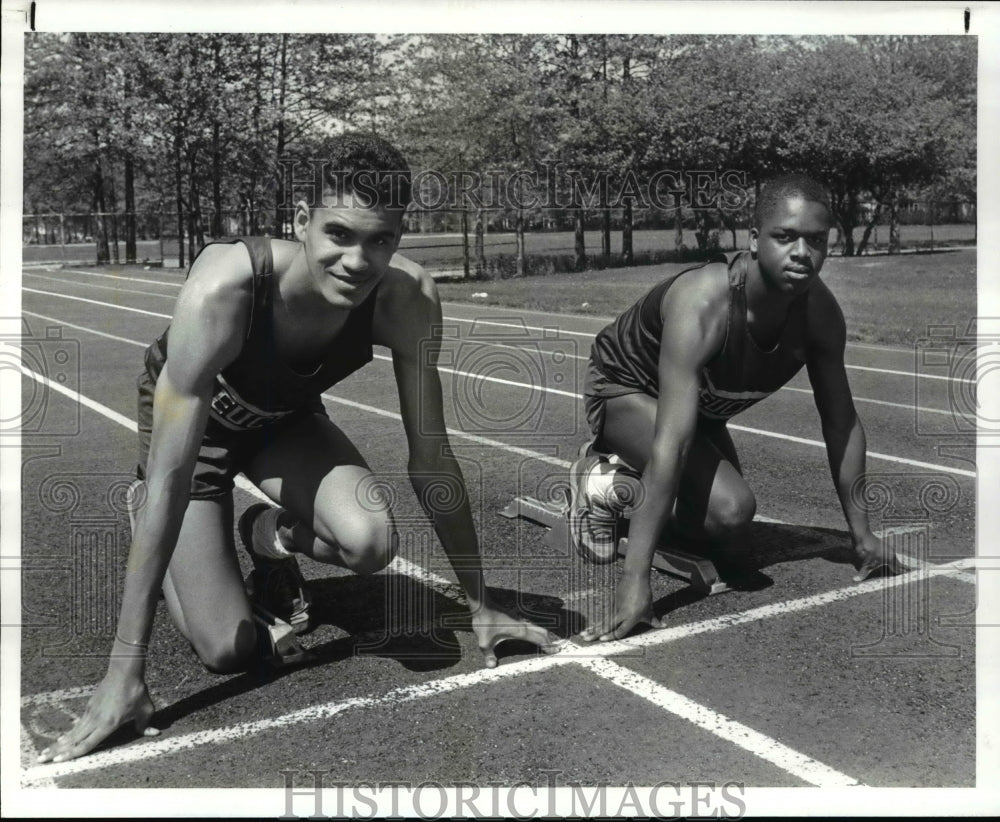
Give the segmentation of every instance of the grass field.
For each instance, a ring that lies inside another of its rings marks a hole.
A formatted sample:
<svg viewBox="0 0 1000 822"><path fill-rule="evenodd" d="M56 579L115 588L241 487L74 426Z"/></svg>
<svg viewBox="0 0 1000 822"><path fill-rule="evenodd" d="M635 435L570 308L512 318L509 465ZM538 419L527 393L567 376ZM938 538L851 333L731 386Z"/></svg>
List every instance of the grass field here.
<svg viewBox="0 0 1000 822"><path fill-rule="evenodd" d="M929 324L957 324L960 334L976 313L976 258L974 248L947 252L856 258L830 257L821 274L843 307L850 340L908 346L924 335ZM615 316L663 277L682 268L674 264L481 282L441 282L439 287L443 300L557 312ZM472 297L478 293L487 297Z"/></svg>

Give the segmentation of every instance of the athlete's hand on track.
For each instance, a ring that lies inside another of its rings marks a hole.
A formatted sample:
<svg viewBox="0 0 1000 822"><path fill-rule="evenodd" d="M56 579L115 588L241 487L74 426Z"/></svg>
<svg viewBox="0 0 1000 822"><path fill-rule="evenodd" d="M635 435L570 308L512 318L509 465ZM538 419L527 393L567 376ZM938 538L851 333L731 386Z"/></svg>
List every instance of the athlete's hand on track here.
<svg viewBox="0 0 1000 822"><path fill-rule="evenodd" d="M148 725L155 710L144 681L134 676L123 677L109 671L91 698L84 714L76 720L73 726L54 743L42 751L37 762L61 762L81 756L91 751L123 725L131 721L138 732L148 737L161 733Z"/></svg>
<svg viewBox="0 0 1000 822"><path fill-rule="evenodd" d="M662 623L652 612L652 597L648 572L640 576L623 575L619 581L615 597L615 611L613 616L585 629L581 634L582 639L589 641L596 639L603 641L624 638L637 624L646 623L655 629L662 628Z"/></svg>
<svg viewBox="0 0 1000 822"><path fill-rule="evenodd" d="M875 535L870 535L854 543L855 565L858 570L852 581L859 582L863 581L881 572L886 575L897 575L905 570L896 558L895 553L890 550Z"/></svg>
<svg viewBox="0 0 1000 822"><path fill-rule="evenodd" d="M485 660L486 667L493 668L498 665L495 650L500 643L510 640L521 640L537 645L546 655L559 651L558 638L548 631L528 621L511 615L495 606L485 604L472 613L472 627Z"/></svg>

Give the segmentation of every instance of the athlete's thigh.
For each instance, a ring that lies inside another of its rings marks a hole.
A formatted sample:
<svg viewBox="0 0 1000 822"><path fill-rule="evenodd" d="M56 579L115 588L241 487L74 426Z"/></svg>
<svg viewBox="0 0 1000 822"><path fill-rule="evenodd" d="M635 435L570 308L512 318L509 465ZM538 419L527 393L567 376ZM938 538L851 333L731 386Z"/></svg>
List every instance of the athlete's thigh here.
<svg viewBox="0 0 1000 822"><path fill-rule="evenodd" d="M233 540L233 503L231 494L207 500L194 499L189 502L176 546L164 581L164 593L168 608L175 622L207 664L226 667L221 661L240 656L252 650L255 635L251 613Z"/></svg>
<svg viewBox="0 0 1000 822"><path fill-rule="evenodd" d="M726 499L744 498L751 492L740 474L735 450L724 427L699 422L682 471L677 494L687 513L695 513L700 520L710 508ZM607 399L600 443L602 447L618 455L628 464L640 472L644 470L653 446L657 408L657 399L645 394L633 393Z"/></svg>
<svg viewBox="0 0 1000 822"><path fill-rule="evenodd" d="M377 496L370 469L358 450L342 430L323 414L309 414L284 427L251 459L245 469L248 478L272 499L310 527L320 539L346 546L369 544L372 522L384 517L385 507Z"/></svg>

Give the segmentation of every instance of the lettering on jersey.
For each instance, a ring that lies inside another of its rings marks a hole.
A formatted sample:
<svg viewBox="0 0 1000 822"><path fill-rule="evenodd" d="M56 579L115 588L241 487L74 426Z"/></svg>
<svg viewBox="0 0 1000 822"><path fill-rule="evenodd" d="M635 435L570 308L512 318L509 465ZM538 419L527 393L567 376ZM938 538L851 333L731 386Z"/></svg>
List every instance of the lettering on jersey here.
<svg viewBox="0 0 1000 822"><path fill-rule="evenodd" d="M703 369L701 386L699 390L698 410L700 415L712 419L726 420L732 417L768 396L774 392L768 391L745 391L735 392L717 388L712 382L707 369Z"/></svg>
<svg viewBox="0 0 1000 822"><path fill-rule="evenodd" d="M228 428L235 430L252 430L280 419L293 411L265 411L244 400L222 376L218 374L216 382L216 390L212 399L210 413L215 420Z"/></svg>

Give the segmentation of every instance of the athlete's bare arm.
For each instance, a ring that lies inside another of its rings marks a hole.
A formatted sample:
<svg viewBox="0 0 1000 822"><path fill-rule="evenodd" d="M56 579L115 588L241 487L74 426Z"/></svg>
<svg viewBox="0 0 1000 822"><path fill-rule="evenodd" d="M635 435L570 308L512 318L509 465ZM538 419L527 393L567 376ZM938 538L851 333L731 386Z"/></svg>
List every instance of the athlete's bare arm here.
<svg viewBox="0 0 1000 822"><path fill-rule="evenodd" d="M197 259L179 295L169 334L169 358L156 382L152 439L146 473L146 500L139 515L129 554L122 604L107 673L82 716L73 727L40 755L39 761L61 761L85 754L130 720L139 731L144 731L154 710L144 682L146 655L157 599L179 533L189 498L192 474L208 416L214 378L220 370L237 356L243 341L250 297L250 260L243 246L209 246Z"/></svg>
<svg viewBox="0 0 1000 822"><path fill-rule="evenodd" d="M441 384L437 368L442 318L440 301L432 278L418 265L397 255L380 286L373 331L374 342L390 347L409 450L408 469L415 492L431 520L468 599L474 631L488 667L496 666L495 646L508 638L530 641L548 651L554 651L553 638L544 629L500 611L491 602L484 581L476 532L471 514L468 493L460 467L451 452L445 425Z"/></svg>
<svg viewBox="0 0 1000 822"><path fill-rule="evenodd" d="M897 573L901 570L894 556L886 553L880 542L871 531L867 513L859 503L864 497L866 442L864 430L856 412L845 369L846 328L842 312L835 298L822 281L817 281L809 294L807 329L807 368L820 418L833 480L847 523L856 555L855 565L859 569L854 581L860 581L880 571Z"/></svg>
<svg viewBox="0 0 1000 822"><path fill-rule="evenodd" d="M682 277L667 290L662 309L664 326L659 355L659 392L652 450L642 476L643 499L630 518L629 545L620 582L616 591L616 607L613 617L589 628L581 635L586 639L614 639L626 636L640 621L659 626L652 612L650 573L654 551L673 508L684 463L695 433L698 415L697 406L701 370L724 345L728 314L728 272L725 265L713 265L698 277Z"/></svg>

